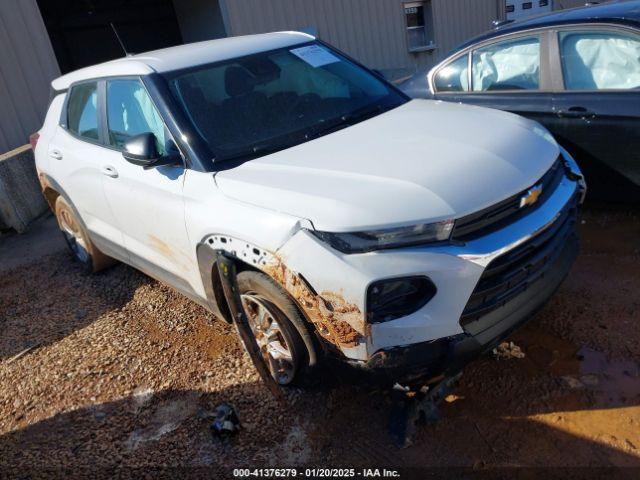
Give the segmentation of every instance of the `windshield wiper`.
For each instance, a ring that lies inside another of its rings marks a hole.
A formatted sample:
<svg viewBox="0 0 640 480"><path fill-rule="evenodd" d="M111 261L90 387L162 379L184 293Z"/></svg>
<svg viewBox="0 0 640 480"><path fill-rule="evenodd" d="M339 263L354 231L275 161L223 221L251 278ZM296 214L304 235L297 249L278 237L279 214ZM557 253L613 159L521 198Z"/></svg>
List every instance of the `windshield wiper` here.
<svg viewBox="0 0 640 480"><path fill-rule="evenodd" d="M220 161L239 160L237 159L249 160L288 148L290 144L280 143L276 143L272 144L267 143L263 144L257 144L245 150L225 156L223 155L215 158L215 160Z"/></svg>
<svg viewBox="0 0 640 480"><path fill-rule="evenodd" d="M331 124L320 123L310 129L310 131L305 134L305 138L309 140L330 134L355 124L383 112L383 106L377 104L372 107L368 106L362 108L341 116L338 120L330 123Z"/></svg>
<svg viewBox="0 0 640 480"><path fill-rule="evenodd" d="M323 136L348 127L366 119L377 115L389 109L377 104L372 107L368 106L362 108L341 116L337 120L330 123L321 122L312 127L296 141L277 143L264 143L251 146L245 150L227 155L216 156L214 161L249 160L291 147L300 143Z"/></svg>

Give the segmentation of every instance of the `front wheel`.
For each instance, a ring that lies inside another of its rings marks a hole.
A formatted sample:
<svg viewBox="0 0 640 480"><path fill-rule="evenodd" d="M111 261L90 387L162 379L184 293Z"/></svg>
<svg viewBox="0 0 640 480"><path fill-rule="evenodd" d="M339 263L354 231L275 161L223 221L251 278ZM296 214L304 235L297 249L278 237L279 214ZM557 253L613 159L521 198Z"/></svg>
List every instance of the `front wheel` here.
<svg viewBox="0 0 640 480"><path fill-rule="evenodd" d="M304 321L292 300L272 279L263 273L252 271L239 272L237 278L242 302L250 328L261 352L263 358L276 382L283 386L298 383L307 368L309 355L302 337L294 325L294 321L303 326Z"/></svg>

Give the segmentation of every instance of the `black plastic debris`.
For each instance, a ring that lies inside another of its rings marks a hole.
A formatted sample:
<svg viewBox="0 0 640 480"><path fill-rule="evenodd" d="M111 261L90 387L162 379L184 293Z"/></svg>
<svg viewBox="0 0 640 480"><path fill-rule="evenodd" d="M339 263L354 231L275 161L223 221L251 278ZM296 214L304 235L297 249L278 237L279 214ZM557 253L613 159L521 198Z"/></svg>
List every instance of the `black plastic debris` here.
<svg viewBox="0 0 640 480"><path fill-rule="evenodd" d="M406 387L396 384L391 393L392 403L389 420L389 432L395 445L400 448L406 448L412 444L412 438L419 425L433 424L441 418L438 406L442 401L455 386L462 374L458 374L431 385L429 389L424 388L416 392Z"/></svg>
<svg viewBox="0 0 640 480"><path fill-rule="evenodd" d="M217 406L213 415L214 420L210 427L212 434L217 437L226 437L236 433L240 426L240 421L234 408L230 404L224 403Z"/></svg>

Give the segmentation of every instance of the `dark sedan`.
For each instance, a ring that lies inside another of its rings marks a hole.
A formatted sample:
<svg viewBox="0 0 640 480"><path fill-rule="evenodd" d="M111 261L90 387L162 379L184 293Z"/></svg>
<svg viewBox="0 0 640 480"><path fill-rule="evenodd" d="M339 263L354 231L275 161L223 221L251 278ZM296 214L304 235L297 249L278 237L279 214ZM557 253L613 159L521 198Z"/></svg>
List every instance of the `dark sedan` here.
<svg viewBox="0 0 640 480"><path fill-rule="evenodd" d="M640 0L628 0L563 11L536 17L525 21L505 24L463 45L428 73L418 74L400 86L410 96L467 103L510 111L541 122L581 165L587 179L590 199L640 203Z"/></svg>

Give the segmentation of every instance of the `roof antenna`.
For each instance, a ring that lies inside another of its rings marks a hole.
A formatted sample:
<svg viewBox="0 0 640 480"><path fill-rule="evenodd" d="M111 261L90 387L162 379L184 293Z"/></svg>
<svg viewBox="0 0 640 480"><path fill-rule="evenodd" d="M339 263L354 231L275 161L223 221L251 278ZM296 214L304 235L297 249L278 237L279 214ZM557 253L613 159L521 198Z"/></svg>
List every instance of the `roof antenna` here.
<svg viewBox="0 0 640 480"><path fill-rule="evenodd" d="M122 49L126 57L127 56L131 56L131 54L127 51L123 42L119 34L118 33L116 28L113 22L110 22L110 25Z"/></svg>

